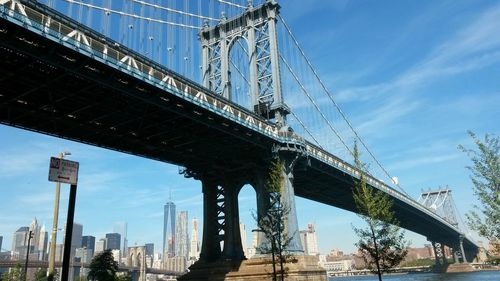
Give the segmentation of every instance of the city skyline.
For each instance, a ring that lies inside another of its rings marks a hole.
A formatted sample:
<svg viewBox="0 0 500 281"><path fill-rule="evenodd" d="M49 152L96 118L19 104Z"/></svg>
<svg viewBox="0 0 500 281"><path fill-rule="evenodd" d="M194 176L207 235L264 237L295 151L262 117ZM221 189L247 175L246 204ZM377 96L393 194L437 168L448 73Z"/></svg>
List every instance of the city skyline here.
<svg viewBox="0 0 500 281"><path fill-rule="evenodd" d="M500 98L500 85L494 73L500 73L500 41L496 35L500 32L496 19L500 16L500 5L481 0L472 4L465 1L426 3L420 5L395 3L390 8L385 4L318 1L299 9L287 1L282 4L282 11L307 53L362 136L387 169L397 176L407 192L416 200L421 190L450 186L462 216L475 202L465 166L469 164L468 157L456 149L458 144L474 147L466 133L469 129L481 136L487 133L499 134L498 122ZM0 161L0 180L5 201L0 208L0 234L3 238L3 247L10 245L12 232L34 217L40 218L40 223L51 226L55 185L47 181L48 158L66 150L73 154L67 158L81 163L75 220L88 227L84 234L93 234L98 240L110 232L115 222L129 221L130 245L152 242L160 248L162 244L163 206L171 189L178 208L189 212L190 216L200 218L200 231L203 223L201 183L178 174L179 167L17 129L1 125L0 130L0 144L3 157ZM303 230L308 223L315 222L320 252L325 253L335 247L352 253L356 239L350 225L361 223L357 215L297 197L298 228ZM255 209L255 193L250 186L245 186L240 194L240 216L248 231L255 227L251 214ZM64 225L67 207L68 186L62 185L59 225ZM409 234L414 246L424 245L425 237ZM58 232L58 242L64 235ZM379 18L376 13L387 15Z"/></svg>

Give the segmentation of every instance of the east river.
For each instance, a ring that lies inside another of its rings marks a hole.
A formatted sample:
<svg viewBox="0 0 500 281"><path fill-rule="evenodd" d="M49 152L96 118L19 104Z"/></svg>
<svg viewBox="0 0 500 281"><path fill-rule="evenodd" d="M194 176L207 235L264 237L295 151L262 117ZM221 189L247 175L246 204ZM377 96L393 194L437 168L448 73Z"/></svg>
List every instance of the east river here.
<svg viewBox="0 0 500 281"><path fill-rule="evenodd" d="M416 273L412 274L390 275L383 275L383 280L386 281L500 281L500 271L478 271L480 272L458 273L447 273L443 274L431 273ZM327 280L332 281L378 281L378 277L373 275L369 276L360 276L338 277L331 277Z"/></svg>

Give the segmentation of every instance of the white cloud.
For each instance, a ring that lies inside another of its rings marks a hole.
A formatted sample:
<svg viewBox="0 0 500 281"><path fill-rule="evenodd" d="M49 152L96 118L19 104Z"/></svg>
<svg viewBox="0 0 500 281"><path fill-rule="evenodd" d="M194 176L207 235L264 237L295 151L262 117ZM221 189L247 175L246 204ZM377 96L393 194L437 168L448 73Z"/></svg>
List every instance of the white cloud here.
<svg viewBox="0 0 500 281"><path fill-rule="evenodd" d="M451 76L480 69L500 61L500 23L497 18L500 18L500 4L484 12L480 15L472 22L467 24L453 36L432 50L426 58L416 64L401 75L390 81L366 86L356 87L340 90L336 97L340 102L363 101L371 100L387 94L405 92L406 94L425 84L430 83L437 79L447 76Z"/></svg>

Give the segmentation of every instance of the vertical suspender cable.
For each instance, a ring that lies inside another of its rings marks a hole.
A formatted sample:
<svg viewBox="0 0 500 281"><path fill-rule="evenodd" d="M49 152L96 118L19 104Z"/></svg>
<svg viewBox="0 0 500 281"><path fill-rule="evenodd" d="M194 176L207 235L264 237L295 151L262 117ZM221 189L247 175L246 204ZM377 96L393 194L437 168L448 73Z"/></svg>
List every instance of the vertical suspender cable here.
<svg viewBox="0 0 500 281"><path fill-rule="evenodd" d="M340 106L336 103L331 94L323 82L320 78L316 71L295 38L290 29L283 18L278 14L279 19L281 20L290 36L301 54L304 58L307 64L314 74L316 78L319 82L321 86L329 98L335 106L349 127L366 150L386 175L405 195L409 196L403 188L398 183L394 182L391 176L385 168L381 164L364 142L361 138L348 119L345 113L341 110Z"/></svg>

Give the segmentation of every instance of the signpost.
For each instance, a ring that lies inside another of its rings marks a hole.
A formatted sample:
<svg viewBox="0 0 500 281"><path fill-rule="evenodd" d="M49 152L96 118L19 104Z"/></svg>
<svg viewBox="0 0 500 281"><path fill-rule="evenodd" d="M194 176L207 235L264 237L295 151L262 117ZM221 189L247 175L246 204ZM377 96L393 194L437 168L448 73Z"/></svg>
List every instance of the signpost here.
<svg viewBox="0 0 500 281"><path fill-rule="evenodd" d="M63 159L54 157L51 157L50 161L49 174L49 181L64 183L67 183L73 185L77 185L79 163L77 162Z"/></svg>
<svg viewBox="0 0 500 281"><path fill-rule="evenodd" d="M78 176L79 163L74 161L65 160L61 158L51 157L49 168L49 181L52 181L62 183L67 183L71 185L70 190L67 220L65 234L63 261L61 276L61 281L67 281L68 277L70 261L72 233L73 230L74 214L76 200L76 196Z"/></svg>

